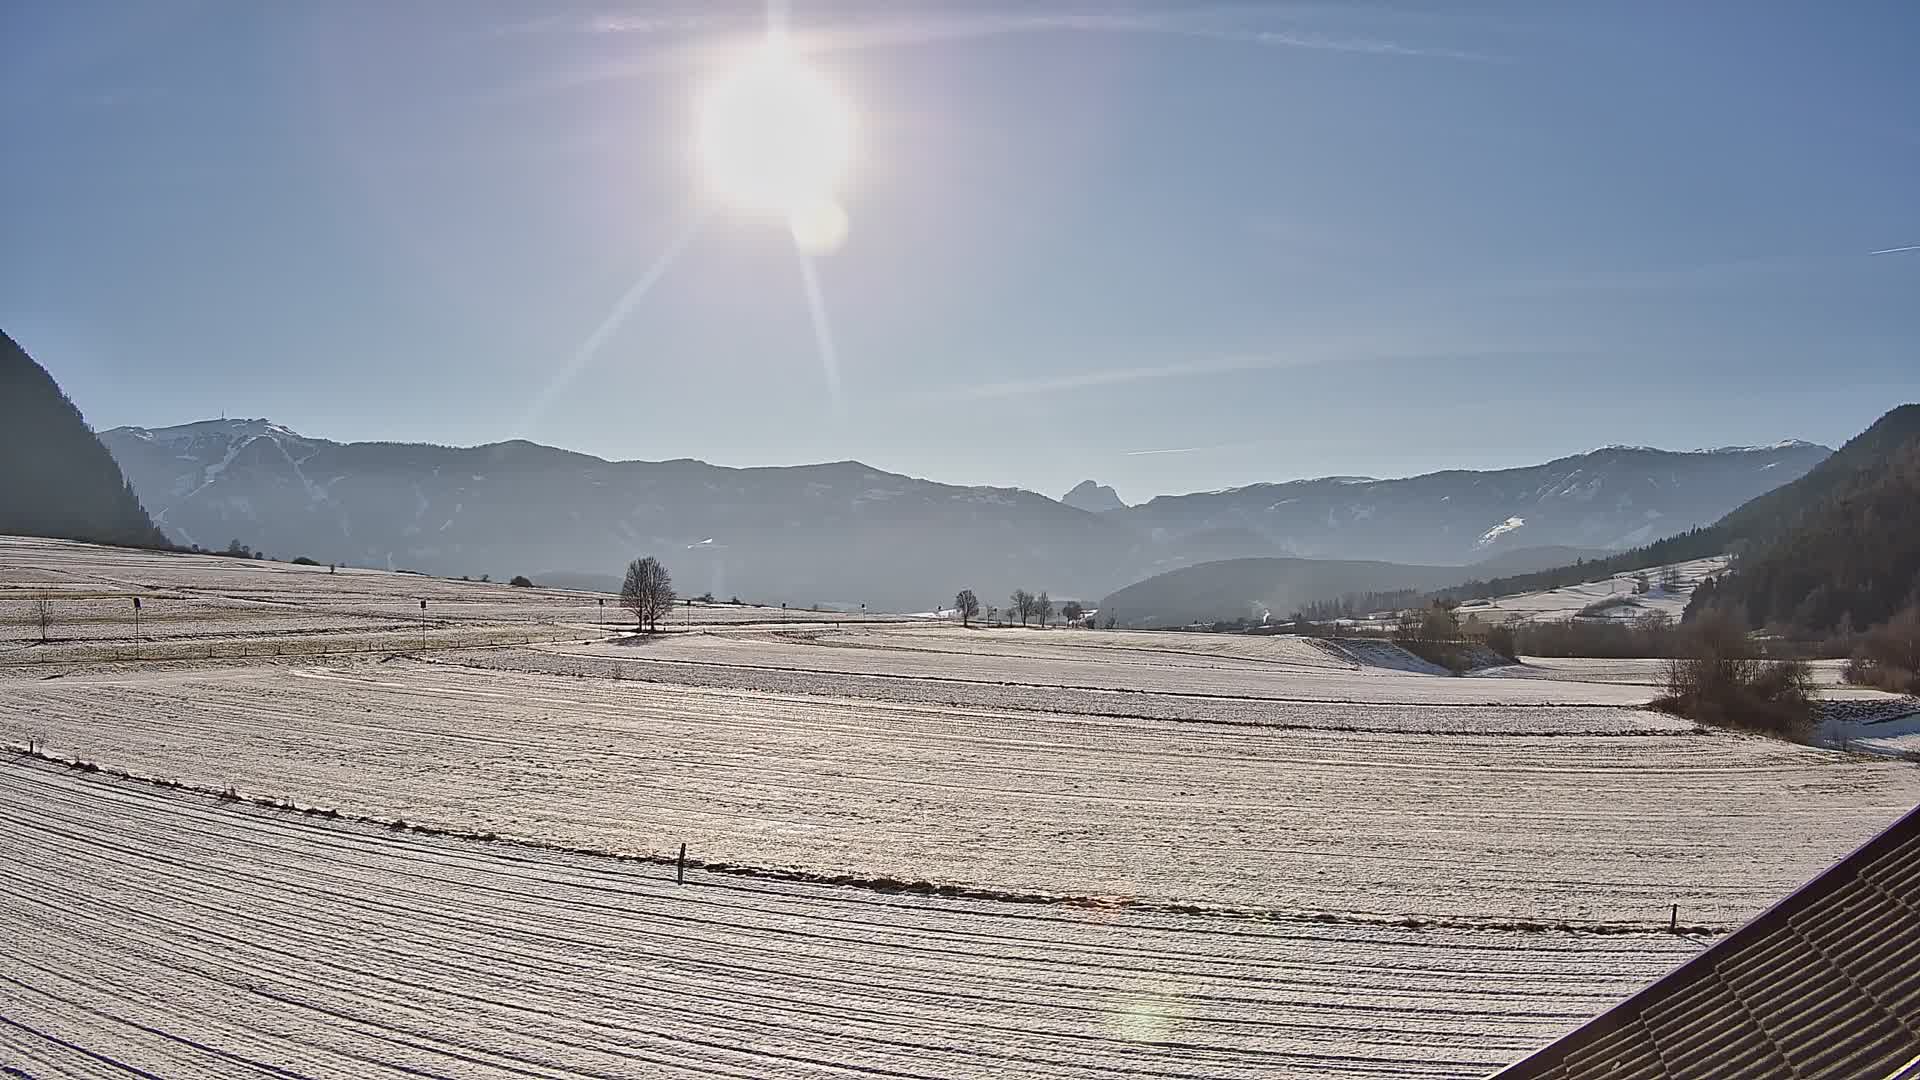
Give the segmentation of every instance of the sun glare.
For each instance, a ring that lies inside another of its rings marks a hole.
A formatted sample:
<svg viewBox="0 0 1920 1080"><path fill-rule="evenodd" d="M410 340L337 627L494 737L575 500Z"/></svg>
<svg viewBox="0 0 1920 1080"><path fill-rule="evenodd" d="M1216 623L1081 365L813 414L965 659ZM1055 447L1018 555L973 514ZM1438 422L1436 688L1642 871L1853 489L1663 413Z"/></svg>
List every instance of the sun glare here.
<svg viewBox="0 0 1920 1080"><path fill-rule="evenodd" d="M831 250L845 233L845 216L835 197L846 174L853 148L853 115L846 101L827 80L776 39L766 43L721 77L701 99L698 120L698 155L707 185L721 199L740 208L785 219L803 249Z"/></svg>

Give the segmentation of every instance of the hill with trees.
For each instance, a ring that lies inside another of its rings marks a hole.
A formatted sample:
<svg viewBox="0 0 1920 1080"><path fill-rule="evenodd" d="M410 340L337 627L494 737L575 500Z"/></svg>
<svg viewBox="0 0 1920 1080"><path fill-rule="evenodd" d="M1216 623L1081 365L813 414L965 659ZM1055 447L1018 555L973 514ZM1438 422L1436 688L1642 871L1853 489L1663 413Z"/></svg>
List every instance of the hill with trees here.
<svg viewBox="0 0 1920 1080"><path fill-rule="evenodd" d="M1723 525L1747 541L1730 574L1696 592L1688 608L1689 616L1710 608L1731 613L1751 628L1771 627L1783 635L1806 638L1844 636L1888 621L1904 610L1920 604L1920 405L1907 405L1888 414L1834 456L1843 468L1818 468L1805 479L1822 481L1819 490L1795 485L1736 510Z"/></svg>
<svg viewBox="0 0 1920 1080"><path fill-rule="evenodd" d="M168 545L117 464L52 377L9 336L0 331L0 533L82 540L128 546L159 547Z"/></svg>
<svg viewBox="0 0 1920 1080"><path fill-rule="evenodd" d="M1558 588L1615 574L1729 553L1736 556L1742 569L1760 565L1767 553L1802 531L1826 532L1846 528L1836 522L1829 527L1820 523L1831 513L1866 513L1859 508L1843 512L1838 504L1842 499L1862 499L1869 487L1899 483L1895 461L1920 438L1920 404L1906 404L1892 410L1837 451L1794 480L1740 504L1717 522L1604 558L1583 560L1538 571L1470 581L1441 591L1434 598L1445 600L1468 600ZM1771 599L1750 610L1762 624L1783 610ZM1826 540L1802 539L1794 550L1805 552L1805 545L1833 543L1831 535ZM1875 588L1893 588L1881 578L1875 578ZM1745 585L1738 599L1746 600Z"/></svg>
<svg viewBox="0 0 1920 1080"><path fill-rule="evenodd" d="M1122 626L1145 628L1234 621L1284 621L1296 612L1351 596L1355 599L1338 610L1346 614L1353 605L1375 601L1408 603L1417 593L1458 579L1466 569L1452 566L1419 566L1373 561L1284 558L1250 558L1213 561L1164 573L1128 586L1106 597L1099 605L1102 621L1111 616Z"/></svg>

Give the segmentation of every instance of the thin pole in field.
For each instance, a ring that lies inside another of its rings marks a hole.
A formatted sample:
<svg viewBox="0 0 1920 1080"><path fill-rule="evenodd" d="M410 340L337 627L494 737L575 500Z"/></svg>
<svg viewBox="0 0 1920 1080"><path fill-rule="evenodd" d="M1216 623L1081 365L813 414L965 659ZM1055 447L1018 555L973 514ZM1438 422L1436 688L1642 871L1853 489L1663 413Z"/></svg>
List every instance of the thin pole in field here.
<svg viewBox="0 0 1920 1080"><path fill-rule="evenodd" d="M686 865L687 846L683 841L680 847L677 863L677 883L684 883L684 876Z"/></svg>

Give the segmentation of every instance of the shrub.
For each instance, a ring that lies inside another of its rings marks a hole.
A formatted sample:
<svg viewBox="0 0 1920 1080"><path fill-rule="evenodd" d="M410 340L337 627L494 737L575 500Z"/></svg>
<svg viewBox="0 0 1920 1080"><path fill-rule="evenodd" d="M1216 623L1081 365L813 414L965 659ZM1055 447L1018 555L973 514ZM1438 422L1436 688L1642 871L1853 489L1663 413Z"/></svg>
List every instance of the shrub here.
<svg viewBox="0 0 1920 1080"><path fill-rule="evenodd" d="M1813 721L1813 680L1807 663L1796 659L1768 661L1761 659L1738 621L1721 613L1710 613L1686 627L1686 654L1669 662L1666 669L1667 695L1653 703L1655 708L1707 724L1755 731L1802 741L1810 734Z"/></svg>
<svg viewBox="0 0 1920 1080"><path fill-rule="evenodd" d="M1504 624L1491 626L1485 633L1485 644L1494 652L1511 660L1517 660L1518 654L1516 636L1512 628Z"/></svg>
<svg viewBox="0 0 1920 1080"><path fill-rule="evenodd" d="M1618 617L1616 613L1621 609L1638 610L1642 605L1631 597L1619 596L1610 596L1595 601L1583 606L1578 613L1578 617L1591 618L1599 618Z"/></svg>
<svg viewBox="0 0 1920 1080"><path fill-rule="evenodd" d="M510 586L515 587L528 588L534 585L533 581L529 578L523 575L516 575L510 581Z"/></svg>
<svg viewBox="0 0 1920 1080"><path fill-rule="evenodd" d="M290 561L293 565L314 566L321 565L315 560L306 556L299 556Z"/></svg>
<svg viewBox="0 0 1920 1080"><path fill-rule="evenodd" d="M1860 636L1859 644L1843 669L1843 677L1850 683L1874 687L1898 693L1920 693L1920 606L1906 608L1887 622Z"/></svg>

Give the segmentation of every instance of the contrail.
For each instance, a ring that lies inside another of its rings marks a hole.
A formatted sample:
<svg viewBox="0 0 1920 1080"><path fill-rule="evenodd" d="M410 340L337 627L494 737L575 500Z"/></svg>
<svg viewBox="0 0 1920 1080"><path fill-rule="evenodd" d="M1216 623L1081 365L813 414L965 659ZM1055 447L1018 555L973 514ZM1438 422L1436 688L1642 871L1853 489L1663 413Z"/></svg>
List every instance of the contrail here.
<svg viewBox="0 0 1920 1080"><path fill-rule="evenodd" d="M821 357L823 372L836 418L843 418L845 414L837 356L832 339L826 308L812 258L796 246L796 253L800 259L801 271L817 346Z"/></svg>
<svg viewBox="0 0 1920 1080"><path fill-rule="evenodd" d="M1870 255L1879 255L1906 252L1920 250L1920 244L1915 245L1911 245L1888 248L1869 252Z"/></svg>
<svg viewBox="0 0 1920 1080"><path fill-rule="evenodd" d="M518 434L525 436L531 426L551 404L552 400L568 386L604 343L679 257L705 221L706 212L702 210L690 216L668 246L640 278L618 301L603 321L574 352L565 365L533 399L517 426Z"/></svg>
<svg viewBox="0 0 1920 1080"><path fill-rule="evenodd" d="M1212 447L1200 447L1176 448L1138 450L1124 452L1122 456L1140 456L1190 453L1214 448Z"/></svg>

